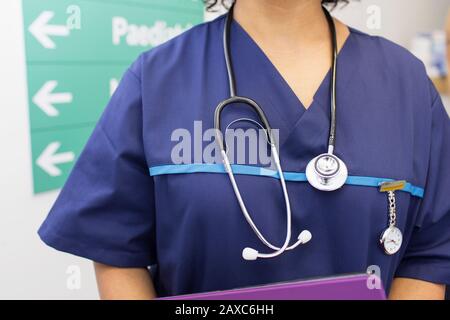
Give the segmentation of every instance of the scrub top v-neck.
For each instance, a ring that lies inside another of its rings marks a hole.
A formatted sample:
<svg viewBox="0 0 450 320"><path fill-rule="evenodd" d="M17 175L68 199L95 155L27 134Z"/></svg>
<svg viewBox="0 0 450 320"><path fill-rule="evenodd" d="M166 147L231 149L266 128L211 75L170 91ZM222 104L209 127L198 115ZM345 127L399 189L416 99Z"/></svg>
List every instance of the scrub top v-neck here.
<svg viewBox="0 0 450 320"><path fill-rule="evenodd" d="M293 215L293 232L307 227L314 235L311 242L272 260L243 261L241 251L248 246L265 250L243 217L222 164L205 163L193 150L188 163L174 163L171 155L175 144L172 134L180 128L195 136L201 123L202 131L213 127L213 116L216 105L229 96L222 41L224 16L196 27L176 38L141 55L126 72L39 233L44 242L57 249L113 266L124 267L150 267L159 296L174 295L237 288L284 281L362 272L377 266L385 288L389 290L392 279L399 276L450 284L450 199L447 195L450 190L450 122L438 94L426 75L423 65L404 49L382 38L369 36L353 29L339 53L337 83L337 103L338 107L336 155L346 161L350 176L342 189L331 193L318 191L307 184L304 173L307 163L318 154L326 152L329 132L330 74L326 75L314 96L312 104L307 110L261 49L235 21L232 25L231 44L238 94L259 102L273 127L279 130L280 156L288 185ZM247 163L234 165L236 177L249 210L258 226L272 243L281 244L285 237L285 207L277 175L269 168ZM406 188L396 192L397 208L397 225L405 235L400 253L388 257L379 244L380 233L388 226L387 195L378 191L379 183L391 180L407 180ZM222 116L224 124L243 118L259 119L247 108L232 108ZM203 141L203 147L211 141Z"/></svg>

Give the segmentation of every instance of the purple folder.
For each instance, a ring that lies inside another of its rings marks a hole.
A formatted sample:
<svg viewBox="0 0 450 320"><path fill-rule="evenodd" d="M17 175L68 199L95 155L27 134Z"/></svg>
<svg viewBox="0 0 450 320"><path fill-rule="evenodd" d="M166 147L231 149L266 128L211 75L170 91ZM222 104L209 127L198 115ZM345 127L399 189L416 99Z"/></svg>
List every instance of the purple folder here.
<svg viewBox="0 0 450 320"><path fill-rule="evenodd" d="M374 280L374 275L362 274L355 275L341 276L330 278L301 281L285 283L280 283L255 287L195 294L170 297L163 300L386 300L385 292L381 285L376 288L371 288L374 282L381 283L378 278Z"/></svg>

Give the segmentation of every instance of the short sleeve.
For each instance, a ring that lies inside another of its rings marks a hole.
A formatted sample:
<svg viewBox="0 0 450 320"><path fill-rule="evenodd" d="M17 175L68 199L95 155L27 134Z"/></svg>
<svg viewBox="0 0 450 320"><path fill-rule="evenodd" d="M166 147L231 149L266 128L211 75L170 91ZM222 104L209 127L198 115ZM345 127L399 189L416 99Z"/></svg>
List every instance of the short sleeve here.
<svg viewBox="0 0 450 320"><path fill-rule="evenodd" d="M38 233L44 242L55 249L90 259L97 262L119 267L144 267L155 264L155 232L153 186L153 180L149 175L144 153L142 126L142 105L140 79L136 72L131 67L125 74L101 117L48 216L40 228Z"/></svg>
<svg viewBox="0 0 450 320"><path fill-rule="evenodd" d="M428 173L424 196L413 233L407 246L405 254L396 272L396 277L403 277L417 279L434 283L450 285L450 120L439 96L433 88L435 98L432 105L431 124L431 138Z"/></svg>

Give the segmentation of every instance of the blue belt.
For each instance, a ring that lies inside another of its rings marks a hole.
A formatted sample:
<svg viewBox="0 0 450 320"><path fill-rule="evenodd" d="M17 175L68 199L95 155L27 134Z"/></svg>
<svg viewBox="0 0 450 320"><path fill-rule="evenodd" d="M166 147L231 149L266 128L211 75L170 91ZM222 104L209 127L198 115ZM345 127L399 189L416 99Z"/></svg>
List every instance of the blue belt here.
<svg viewBox="0 0 450 320"><path fill-rule="evenodd" d="M163 165L151 167L149 169L151 176L167 175L174 174L208 173L226 174L223 164L180 164L178 165ZM236 174L269 177L279 179L278 173L274 170L255 166L241 165L232 165L233 173ZM386 182L394 181L394 179L363 176L349 176L346 181L347 185L374 187L379 187L381 183ZM300 182L305 182L307 181L305 173L299 172L284 172L285 181ZM406 183L404 188L401 191L409 193L416 197L423 198L424 194L424 189L420 187L412 185L411 183Z"/></svg>

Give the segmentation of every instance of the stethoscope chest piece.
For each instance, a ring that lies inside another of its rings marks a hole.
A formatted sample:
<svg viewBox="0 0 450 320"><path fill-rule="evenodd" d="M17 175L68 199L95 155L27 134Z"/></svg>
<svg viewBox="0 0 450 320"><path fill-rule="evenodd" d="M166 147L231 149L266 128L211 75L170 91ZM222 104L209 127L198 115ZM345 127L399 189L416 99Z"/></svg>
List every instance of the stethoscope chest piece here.
<svg viewBox="0 0 450 320"><path fill-rule="evenodd" d="M332 153L324 153L311 160L307 166L306 171L306 176L309 183L315 188L322 191L334 191L341 188L345 183L348 177L348 171L347 167L343 161Z"/></svg>

